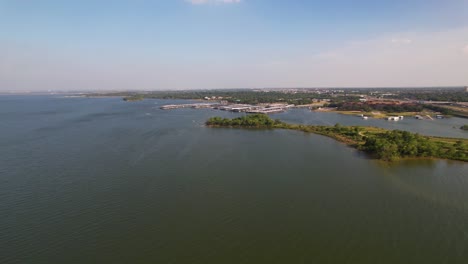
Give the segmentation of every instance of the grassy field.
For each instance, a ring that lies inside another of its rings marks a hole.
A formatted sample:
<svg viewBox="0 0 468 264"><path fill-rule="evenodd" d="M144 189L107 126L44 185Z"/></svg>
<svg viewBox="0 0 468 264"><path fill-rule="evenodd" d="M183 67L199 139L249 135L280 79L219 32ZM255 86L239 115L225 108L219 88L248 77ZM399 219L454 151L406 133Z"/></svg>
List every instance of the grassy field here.
<svg viewBox="0 0 468 264"><path fill-rule="evenodd" d="M375 111L371 112L355 111L348 111L330 110L322 111L324 112L329 112L342 114L347 115L352 115L356 116L363 115L368 117L380 119L384 119L391 116L398 116L413 117L416 115L427 116L425 115L433 116L437 114L437 113L432 111L414 112L405 112L395 113L383 112Z"/></svg>

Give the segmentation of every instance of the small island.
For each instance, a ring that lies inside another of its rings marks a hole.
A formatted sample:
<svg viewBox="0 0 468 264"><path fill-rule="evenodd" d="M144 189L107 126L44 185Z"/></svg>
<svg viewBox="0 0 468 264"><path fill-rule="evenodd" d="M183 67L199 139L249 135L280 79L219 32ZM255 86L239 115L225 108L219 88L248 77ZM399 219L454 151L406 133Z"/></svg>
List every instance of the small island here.
<svg viewBox="0 0 468 264"><path fill-rule="evenodd" d="M468 125L463 125L460 129L468 131Z"/></svg>
<svg viewBox="0 0 468 264"><path fill-rule="evenodd" d="M129 96L123 97L123 101L132 102L140 101L145 99L146 98L142 95L131 95L133 96Z"/></svg>
<svg viewBox="0 0 468 264"><path fill-rule="evenodd" d="M212 117L206 121L206 125L212 127L239 128L268 129L286 129L295 130L327 136L362 151L367 153L374 158L385 161L395 161L400 159L419 158L435 158L456 160L468 162L468 139L449 138L425 136L405 131L395 130L390 131L382 128L358 126L343 126L339 124L332 126L323 126L291 124L285 123L278 119L274 120L268 116L263 114L253 114L231 119L218 117Z"/></svg>

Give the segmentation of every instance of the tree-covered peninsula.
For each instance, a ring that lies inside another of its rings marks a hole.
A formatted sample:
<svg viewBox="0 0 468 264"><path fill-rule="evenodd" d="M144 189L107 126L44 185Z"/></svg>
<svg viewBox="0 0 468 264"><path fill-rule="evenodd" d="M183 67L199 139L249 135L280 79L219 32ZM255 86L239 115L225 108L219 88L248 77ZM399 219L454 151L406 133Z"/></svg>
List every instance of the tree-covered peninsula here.
<svg viewBox="0 0 468 264"><path fill-rule="evenodd" d="M374 127L350 126L341 126L339 123L334 126L323 126L291 124L285 123L277 119L275 121L266 115L260 114L254 114L231 119L218 117L213 117L207 120L206 125L212 127L252 128L269 129L288 129L295 130L327 136L360 150L369 154L374 158L386 161L393 161L404 158L437 158L457 160L468 162L468 139L460 139L448 138L425 136L405 131L395 130L392 131Z"/></svg>

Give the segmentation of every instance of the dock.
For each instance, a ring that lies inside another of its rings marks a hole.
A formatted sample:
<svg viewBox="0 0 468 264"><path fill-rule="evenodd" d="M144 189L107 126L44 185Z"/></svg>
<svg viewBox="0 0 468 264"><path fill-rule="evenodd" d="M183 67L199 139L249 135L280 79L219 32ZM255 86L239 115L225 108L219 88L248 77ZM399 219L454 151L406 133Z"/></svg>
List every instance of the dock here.
<svg viewBox="0 0 468 264"><path fill-rule="evenodd" d="M273 107L269 108L262 108L254 110L251 110L246 113L250 113L254 114L256 113L267 114L280 113L285 112L285 108L276 107Z"/></svg>
<svg viewBox="0 0 468 264"><path fill-rule="evenodd" d="M386 120L391 121L396 121L403 120L404 118L404 116L391 116L386 118L388 119Z"/></svg>
<svg viewBox="0 0 468 264"><path fill-rule="evenodd" d="M242 104L232 104L210 103L197 103L193 104L179 104L165 105L160 107L160 109L165 110L169 110L185 108L195 108L193 109L209 108L218 110L234 112L239 113L249 113L256 114L254 113L267 114L271 114L284 112L288 109L296 106L293 105L281 104L256 105Z"/></svg>
<svg viewBox="0 0 468 264"><path fill-rule="evenodd" d="M184 108L194 108L198 109L203 108L213 108L217 106L218 104L199 103L195 103L197 104L188 104L170 105L165 105L160 107L160 109L165 110L177 109Z"/></svg>

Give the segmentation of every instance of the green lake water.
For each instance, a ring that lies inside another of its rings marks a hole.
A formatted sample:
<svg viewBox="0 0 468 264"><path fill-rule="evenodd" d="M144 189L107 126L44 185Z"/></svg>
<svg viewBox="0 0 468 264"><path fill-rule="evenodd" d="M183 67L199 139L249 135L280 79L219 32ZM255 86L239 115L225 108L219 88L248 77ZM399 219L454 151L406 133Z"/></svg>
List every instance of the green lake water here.
<svg viewBox="0 0 468 264"><path fill-rule="evenodd" d="M0 96L0 263L216 263L360 263L468 263L468 163L427 160L401 162L390 166L370 159L361 153L326 137L294 131L274 130L213 129L202 126L206 118L218 115L234 118L237 114L208 109L184 109L165 111L159 109L160 105L182 102L176 101L148 100L128 104L119 98L64 98L56 96ZM307 110L293 110L272 116L293 123L319 124L370 125L440 136L468 137L468 133L457 128L467 121L457 118L430 121L409 119L396 123L380 120L363 120L357 117L326 113L314 113Z"/></svg>

